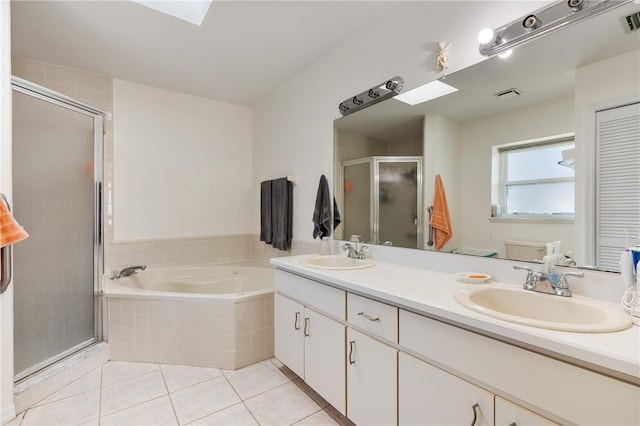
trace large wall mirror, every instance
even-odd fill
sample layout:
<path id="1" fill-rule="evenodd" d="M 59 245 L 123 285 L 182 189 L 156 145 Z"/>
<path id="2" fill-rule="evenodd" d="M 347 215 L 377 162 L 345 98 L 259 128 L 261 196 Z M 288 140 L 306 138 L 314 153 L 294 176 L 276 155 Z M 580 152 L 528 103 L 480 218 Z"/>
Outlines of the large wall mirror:
<path id="1" fill-rule="evenodd" d="M 433 203 L 435 177 L 440 174 L 446 193 L 454 237 L 440 250 L 447 252 L 528 261 L 540 260 L 546 252 L 546 243 L 560 241 L 566 264 L 616 271 L 621 248 L 640 242 L 640 174 L 632 170 L 628 172 L 629 188 L 603 177 L 607 155 L 635 160 L 633 169 L 640 170 L 640 120 L 634 111 L 640 108 L 640 84 L 638 80 L 640 32 L 625 28 L 625 17 L 640 10 L 640 6 L 632 2 L 514 49 L 510 58 L 494 57 L 440 79 L 458 91 L 414 106 L 392 98 L 334 121 L 334 152 L 335 194 L 343 220 L 334 237 L 347 240 L 355 234 L 368 243 L 434 250 L 428 224 L 430 207 Z M 626 121 L 616 115 L 608 122 L 621 123 L 628 142 L 613 141 L 612 153 L 597 144 L 598 109 L 608 110 L 631 105 Z M 613 217 L 608 231 L 606 213 L 624 209 L 624 219 Z"/>

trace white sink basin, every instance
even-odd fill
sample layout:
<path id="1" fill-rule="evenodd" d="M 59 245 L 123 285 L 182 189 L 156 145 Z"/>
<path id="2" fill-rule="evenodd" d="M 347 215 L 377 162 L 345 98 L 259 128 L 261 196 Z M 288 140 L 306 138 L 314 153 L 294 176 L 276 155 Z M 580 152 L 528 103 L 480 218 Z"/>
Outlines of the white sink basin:
<path id="1" fill-rule="evenodd" d="M 533 292 L 512 286 L 492 285 L 488 286 L 478 285 L 471 285 L 458 290 L 454 296 L 457 301 L 468 308 L 491 317 L 515 323 L 541 328 L 565 331 L 582 332 L 608 332 L 622 330 L 631 326 L 631 317 L 616 305 L 580 296 L 564 297 Z"/>
<path id="2" fill-rule="evenodd" d="M 369 259 L 357 259 L 336 255 L 320 255 L 302 259 L 300 263 L 305 266 L 318 269 L 339 270 L 351 270 L 369 268 L 376 265 L 376 261 Z"/>

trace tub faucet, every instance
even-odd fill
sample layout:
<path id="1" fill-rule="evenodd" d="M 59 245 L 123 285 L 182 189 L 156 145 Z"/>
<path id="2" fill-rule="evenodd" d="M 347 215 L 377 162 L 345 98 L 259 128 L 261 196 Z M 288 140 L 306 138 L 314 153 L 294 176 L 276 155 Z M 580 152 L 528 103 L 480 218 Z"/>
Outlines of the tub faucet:
<path id="1" fill-rule="evenodd" d="M 140 266 L 135 266 L 127 267 L 119 271 L 113 271 L 111 279 L 116 280 L 121 278 L 128 277 L 135 274 L 140 270 L 144 270 L 146 269 L 146 265 L 138 265 Z"/>

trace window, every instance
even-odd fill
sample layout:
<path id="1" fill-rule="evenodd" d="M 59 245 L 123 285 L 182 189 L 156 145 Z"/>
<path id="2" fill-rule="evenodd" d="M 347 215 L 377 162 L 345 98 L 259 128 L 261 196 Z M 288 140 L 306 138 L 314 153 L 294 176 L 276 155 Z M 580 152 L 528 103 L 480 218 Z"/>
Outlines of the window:
<path id="1" fill-rule="evenodd" d="M 502 208 L 502 217 L 528 216 L 556 218 L 573 218 L 575 211 L 575 173 L 573 167 L 573 160 L 574 136 L 535 141 L 497 147 L 499 162 L 499 180 L 500 184 L 499 195 L 499 203 Z"/>

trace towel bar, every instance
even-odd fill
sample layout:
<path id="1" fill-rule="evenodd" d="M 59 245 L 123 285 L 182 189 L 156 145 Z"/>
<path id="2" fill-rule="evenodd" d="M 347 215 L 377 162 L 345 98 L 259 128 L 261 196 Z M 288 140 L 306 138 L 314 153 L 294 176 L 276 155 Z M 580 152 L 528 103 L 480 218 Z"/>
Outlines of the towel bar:
<path id="1" fill-rule="evenodd" d="M 0 248 L 0 266 L 1 270 L 0 275 L 0 294 L 4 293 L 8 287 L 11 281 L 12 275 L 11 245 L 9 245 L 4 247 Z M 4 194 L 0 194 L 0 197 L 10 211 L 10 205 L 7 199 Z"/>
<path id="2" fill-rule="evenodd" d="M 429 238 L 427 244 L 429 247 L 434 245 L 434 229 L 431 224 L 431 220 L 433 212 L 433 206 L 429 206 L 428 209 L 429 220 L 428 221 L 429 226 L 428 230 L 428 234 Z"/>

